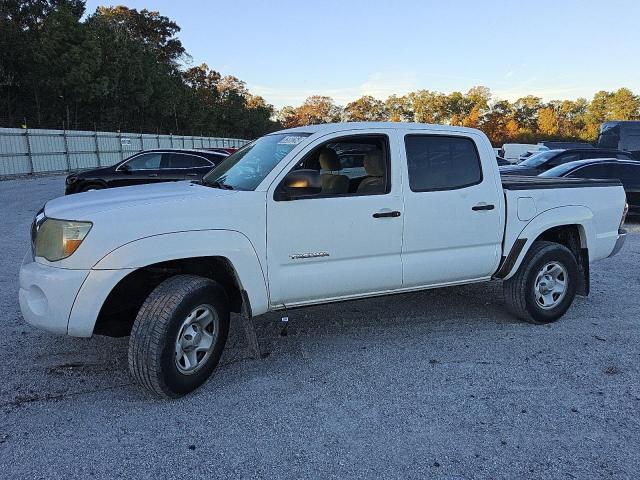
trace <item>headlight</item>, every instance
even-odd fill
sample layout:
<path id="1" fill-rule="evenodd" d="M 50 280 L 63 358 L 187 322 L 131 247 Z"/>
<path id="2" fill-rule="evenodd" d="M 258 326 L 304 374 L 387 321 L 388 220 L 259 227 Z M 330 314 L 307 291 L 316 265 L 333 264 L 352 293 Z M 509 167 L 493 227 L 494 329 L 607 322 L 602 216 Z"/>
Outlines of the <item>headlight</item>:
<path id="1" fill-rule="evenodd" d="M 71 175 L 67 177 L 65 181 L 67 185 L 70 185 L 76 182 L 78 178 L 77 177 L 76 175 Z"/>
<path id="2" fill-rule="evenodd" d="M 84 222 L 60 220 L 48 218 L 38 227 L 35 237 L 35 249 L 34 253 L 36 257 L 43 257 L 49 261 L 54 262 L 68 257 L 75 252 L 89 232 L 92 226 L 92 222 Z"/>

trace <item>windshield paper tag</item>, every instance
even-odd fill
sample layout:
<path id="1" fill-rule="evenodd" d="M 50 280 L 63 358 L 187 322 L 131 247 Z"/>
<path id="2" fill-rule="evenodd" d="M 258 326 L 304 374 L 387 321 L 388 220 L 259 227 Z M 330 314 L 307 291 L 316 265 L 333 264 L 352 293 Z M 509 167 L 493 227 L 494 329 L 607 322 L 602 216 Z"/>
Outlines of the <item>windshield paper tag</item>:
<path id="1" fill-rule="evenodd" d="M 278 142 L 278 144 L 283 145 L 296 145 L 302 142 L 307 137 L 303 136 L 287 136 Z"/>

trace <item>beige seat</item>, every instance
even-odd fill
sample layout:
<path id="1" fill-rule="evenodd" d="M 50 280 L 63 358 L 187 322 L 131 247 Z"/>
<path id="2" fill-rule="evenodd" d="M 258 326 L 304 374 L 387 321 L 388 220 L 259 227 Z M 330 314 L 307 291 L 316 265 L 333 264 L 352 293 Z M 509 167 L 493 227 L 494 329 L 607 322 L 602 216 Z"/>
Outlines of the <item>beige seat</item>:
<path id="1" fill-rule="evenodd" d="M 363 194 L 385 193 L 385 187 L 386 167 L 382 153 L 379 149 L 374 151 L 368 152 L 364 158 L 363 165 L 367 175 L 360 183 L 356 193 Z"/>
<path id="2" fill-rule="evenodd" d="M 349 187 L 349 178 L 345 175 L 330 173 L 323 173 L 321 176 L 321 181 L 322 189 L 321 194 L 335 195 L 348 193 Z M 335 151 L 330 148 L 325 148 L 320 153 L 318 158 L 321 169 L 331 172 L 341 170 L 341 164 Z"/>

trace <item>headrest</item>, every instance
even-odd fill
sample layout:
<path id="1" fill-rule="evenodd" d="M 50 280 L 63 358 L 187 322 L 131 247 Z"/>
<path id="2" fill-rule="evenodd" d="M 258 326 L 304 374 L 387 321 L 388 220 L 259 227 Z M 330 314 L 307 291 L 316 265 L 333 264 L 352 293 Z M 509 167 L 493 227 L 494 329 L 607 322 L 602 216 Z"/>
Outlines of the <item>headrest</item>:
<path id="1" fill-rule="evenodd" d="M 374 150 L 366 154 L 363 162 L 364 168 L 366 172 L 369 176 L 380 177 L 385 176 L 386 171 L 385 164 L 383 158 L 382 152 L 379 150 Z"/>
<path id="2" fill-rule="evenodd" d="M 329 148 L 324 148 L 320 153 L 318 157 L 321 169 L 326 170 L 332 171 L 341 170 L 341 166 L 340 162 L 336 153 L 333 149 Z"/>

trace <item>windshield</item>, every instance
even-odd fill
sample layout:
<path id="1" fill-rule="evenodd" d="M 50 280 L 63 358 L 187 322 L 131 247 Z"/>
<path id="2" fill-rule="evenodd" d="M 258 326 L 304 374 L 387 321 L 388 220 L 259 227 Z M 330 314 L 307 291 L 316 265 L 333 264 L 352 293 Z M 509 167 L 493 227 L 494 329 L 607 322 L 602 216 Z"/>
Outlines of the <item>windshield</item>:
<path id="1" fill-rule="evenodd" d="M 524 166 L 533 168 L 538 167 L 559 153 L 559 150 L 549 150 L 534 154 L 518 164 Z"/>
<path id="2" fill-rule="evenodd" d="M 281 160 L 311 133 L 290 133 L 269 135 L 260 138 L 249 144 L 228 157 L 203 178 L 203 183 L 211 187 L 238 190 L 254 190 Z"/>

